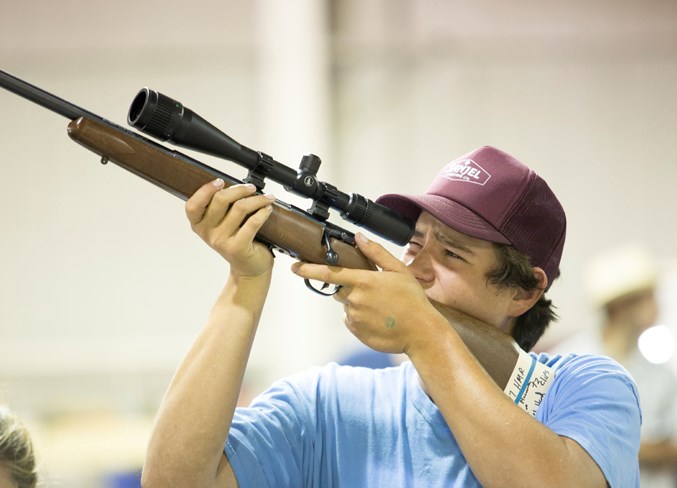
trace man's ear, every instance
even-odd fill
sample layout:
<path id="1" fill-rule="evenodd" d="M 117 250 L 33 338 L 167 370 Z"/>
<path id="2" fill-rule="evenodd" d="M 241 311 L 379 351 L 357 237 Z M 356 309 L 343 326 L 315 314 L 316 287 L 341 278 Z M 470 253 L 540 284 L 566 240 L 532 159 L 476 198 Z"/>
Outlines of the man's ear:
<path id="1" fill-rule="evenodd" d="M 548 283 L 547 275 L 545 273 L 540 267 L 534 267 L 534 275 L 538 280 L 538 285 L 529 291 L 521 288 L 517 288 L 511 305 L 509 311 L 509 315 L 512 317 L 517 317 L 523 314 L 535 305 L 544 293 Z"/>

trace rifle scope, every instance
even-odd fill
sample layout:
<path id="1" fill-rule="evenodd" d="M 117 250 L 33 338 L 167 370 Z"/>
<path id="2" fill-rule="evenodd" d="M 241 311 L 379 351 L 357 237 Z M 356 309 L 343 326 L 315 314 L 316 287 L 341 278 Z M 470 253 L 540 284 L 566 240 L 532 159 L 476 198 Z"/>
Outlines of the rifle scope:
<path id="1" fill-rule="evenodd" d="M 317 180 L 316 174 L 321 162 L 316 155 L 304 155 L 298 171 L 286 166 L 263 153 L 255 151 L 240 144 L 176 100 L 148 88 L 142 88 L 133 100 L 128 113 L 128 123 L 137 129 L 162 141 L 169 141 L 176 145 L 235 162 L 249 170 L 247 181 L 254 183 L 260 190 L 264 185 L 264 179 L 268 178 L 280 184 L 289 192 L 314 200 L 310 213 L 323 220 L 327 220 L 329 207 L 339 210 L 343 218 L 378 235 L 398 245 L 408 244 L 414 230 L 414 223 L 392 210 L 355 193 L 345 194 L 332 185 Z"/>

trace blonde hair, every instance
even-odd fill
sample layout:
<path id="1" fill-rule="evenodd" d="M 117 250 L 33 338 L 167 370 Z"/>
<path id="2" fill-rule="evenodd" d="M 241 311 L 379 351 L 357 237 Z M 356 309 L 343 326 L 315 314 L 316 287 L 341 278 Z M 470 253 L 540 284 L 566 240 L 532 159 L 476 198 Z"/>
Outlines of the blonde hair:
<path id="1" fill-rule="evenodd" d="M 0 466 L 4 467 L 18 488 L 35 488 L 38 481 L 35 456 L 31 439 L 29 432 L 19 419 L 7 408 L 0 406 Z"/>

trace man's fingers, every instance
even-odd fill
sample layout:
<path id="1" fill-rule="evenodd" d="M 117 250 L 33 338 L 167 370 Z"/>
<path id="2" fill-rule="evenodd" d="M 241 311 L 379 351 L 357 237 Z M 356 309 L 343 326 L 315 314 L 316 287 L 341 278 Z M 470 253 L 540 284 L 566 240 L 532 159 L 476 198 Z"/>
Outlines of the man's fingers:
<path id="1" fill-rule="evenodd" d="M 215 193 L 221 190 L 225 184 L 221 177 L 215 180 L 202 186 L 186 201 L 185 208 L 185 212 L 191 225 L 193 225 L 201 221 L 209 204 L 211 201 Z"/>
<path id="2" fill-rule="evenodd" d="M 292 265 L 292 272 L 303 278 L 320 282 L 344 286 L 352 286 L 354 281 L 352 277 L 352 270 L 340 267 L 302 262 L 297 262 Z"/>
<path id="3" fill-rule="evenodd" d="M 227 211 L 230 204 L 236 200 L 252 194 L 256 191 L 255 186 L 250 184 L 240 185 L 234 185 L 224 189 L 225 185 L 223 180 L 219 178 L 200 187 L 187 201 L 185 205 L 185 211 L 191 225 L 195 225 L 207 218 L 212 222 L 219 222 L 223 217 Z"/>
<path id="4" fill-rule="evenodd" d="M 271 205 L 275 198 L 272 194 L 262 194 L 240 197 L 241 190 L 235 187 L 232 192 L 225 190 L 220 192 L 215 195 L 203 218 L 203 222 L 209 226 L 218 227 L 219 230 L 226 235 L 231 235 L 237 232 L 240 227 L 247 221 L 250 215 L 267 206 Z"/>
<path id="5" fill-rule="evenodd" d="M 297 262 L 292 265 L 292 272 L 304 278 L 347 287 L 355 286 L 364 275 L 370 271 L 350 269 L 346 268 L 301 262 Z M 398 272 L 407 271 L 407 266 L 378 243 L 370 241 L 362 234 L 358 232 L 356 235 L 356 241 L 361 252 L 379 267 L 382 271 L 393 271 Z"/>
<path id="6" fill-rule="evenodd" d="M 394 256 L 382 246 L 376 242 L 368 240 L 364 234 L 357 232 L 355 238 L 357 245 L 360 251 L 383 271 L 402 271 L 407 269 L 405 264 L 401 260 Z"/>
<path id="7" fill-rule="evenodd" d="M 248 184 L 244 185 L 235 185 L 217 192 L 213 196 L 211 201 L 207 207 L 200 222 L 209 226 L 218 226 L 225 219 L 230 220 L 230 224 L 226 230 L 230 236 L 241 224 L 248 214 L 253 212 L 262 206 L 268 203 L 266 195 L 255 195 L 256 189 L 254 185 Z"/>
<path id="8" fill-rule="evenodd" d="M 271 214 L 273 210 L 272 202 L 270 202 L 270 198 L 266 196 L 269 204 L 255 211 L 237 231 L 234 236 L 234 240 L 236 243 L 240 243 L 252 241 L 262 226 Z"/>

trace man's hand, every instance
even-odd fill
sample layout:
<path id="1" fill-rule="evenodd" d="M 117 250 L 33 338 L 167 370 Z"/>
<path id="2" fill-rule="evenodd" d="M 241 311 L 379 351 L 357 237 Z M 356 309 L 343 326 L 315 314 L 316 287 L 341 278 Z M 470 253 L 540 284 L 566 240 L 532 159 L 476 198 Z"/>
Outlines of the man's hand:
<path id="1" fill-rule="evenodd" d="M 271 214 L 274 195 L 256 195 L 254 185 L 235 185 L 224 189 L 224 180 L 218 179 L 203 186 L 186 202 L 185 211 L 192 228 L 208 245 L 214 249 L 230 263 L 231 274 L 238 277 L 255 277 L 267 273 L 272 269 L 273 261 L 272 253 L 262 244 L 254 241 L 255 235 Z"/>
<path id="2" fill-rule="evenodd" d="M 442 316 L 434 309 L 417 280 L 409 271 L 406 265 L 377 243 L 368 240 L 359 232 L 355 238 L 361 252 L 379 267 L 381 271 L 359 270 L 307 263 L 295 263 L 292 267 L 292 271 L 301 277 L 341 286 L 340 291 L 333 297 L 344 305 L 344 321 L 346 326 L 358 339 L 368 346 L 381 352 L 398 353 L 406 353 L 422 335 L 421 324 L 426 322 L 425 317 L 435 315 L 438 319 Z"/>

